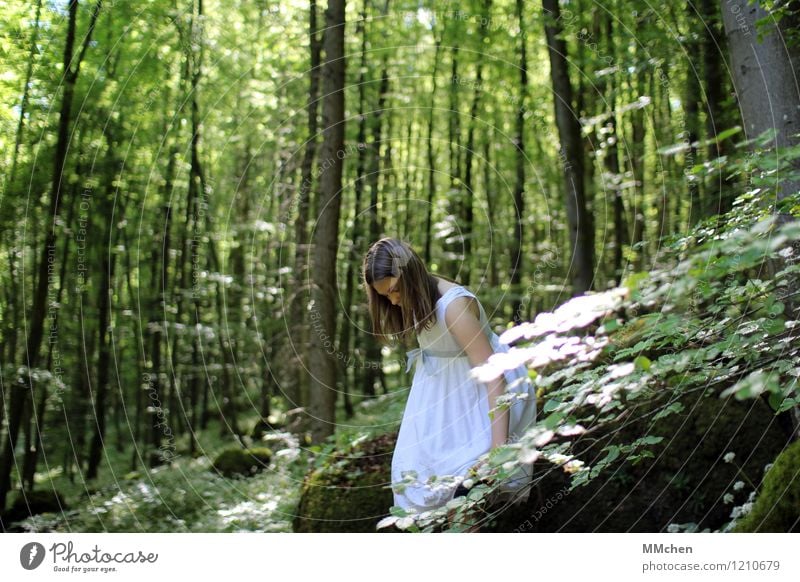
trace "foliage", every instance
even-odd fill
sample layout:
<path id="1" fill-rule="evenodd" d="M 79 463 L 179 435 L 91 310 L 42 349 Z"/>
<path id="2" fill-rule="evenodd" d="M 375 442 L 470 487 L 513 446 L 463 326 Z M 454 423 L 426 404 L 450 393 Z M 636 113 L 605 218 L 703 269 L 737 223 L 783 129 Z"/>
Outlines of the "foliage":
<path id="1" fill-rule="evenodd" d="M 498 490 L 499 483 L 521 464 L 543 459 L 571 474 L 571 489 L 590 483 L 620 455 L 633 464 L 653 455 L 651 449 L 667 435 L 643 433 L 629 442 L 611 446 L 594 465 L 576 455 L 578 441 L 629 415 L 630 409 L 641 403 L 658 406 L 657 416 L 663 418 L 681 411 L 680 395 L 696 392 L 710 398 L 766 398 L 777 415 L 798 405 L 800 392 L 797 381 L 800 359 L 797 304 L 799 223 L 779 221 L 768 188 L 753 188 L 740 196 L 729 214 L 702 222 L 687 235 L 674 238 L 662 251 L 654 270 L 629 275 L 623 287 L 571 299 L 552 313 L 541 313 L 532 323 L 524 323 L 503 333 L 502 341 L 517 343 L 508 353 L 493 355 L 487 364 L 474 370 L 477 378 L 486 381 L 522 363 L 528 363 L 542 404 L 540 420 L 519 441 L 491 451 L 479 475 L 484 481 L 465 499 L 453 500 L 451 508 L 468 511 Z M 429 531 L 434 522 L 441 523 L 445 508 L 426 515 L 410 514 L 393 507 L 394 523 L 414 530 Z M 782 199 L 779 209 L 794 216 L 800 215 L 800 193 Z M 755 163 L 769 167 L 773 162 L 766 151 Z M 787 163 L 799 154 L 797 147 L 784 158 Z"/>

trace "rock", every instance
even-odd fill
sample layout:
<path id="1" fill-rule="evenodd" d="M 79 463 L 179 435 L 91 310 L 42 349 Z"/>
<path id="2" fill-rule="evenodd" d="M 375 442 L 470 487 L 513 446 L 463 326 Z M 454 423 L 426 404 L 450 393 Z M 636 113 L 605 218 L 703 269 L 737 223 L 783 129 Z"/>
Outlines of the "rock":
<path id="1" fill-rule="evenodd" d="M 389 488 L 391 459 L 396 441 L 396 434 L 386 434 L 362 442 L 353 449 L 330 456 L 321 467 L 311 472 L 304 481 L 300 500 L 293 523 L 293 532 L 356 532 L 375 533 L 378 521 L 387 515 L 393 503 L 393 494 Z"/>
<path id="2" fill-rule="evenodd" d="M 482 531 L 517 532 L 665 532 L 670 524 L 696 524 L 697 529 L 719 530 L 729 521 L 733 505 L 746 501 L 749 492 L 747 487 L 735 492 L 733 486 L 738 481 L 759 483 L 765 465 L 771 462 L 786 444 L 788 436 L 780 427 L 773 412 L 763 400 L 736 401 L 732 398 L 721 400 L 714 394 L 703 395 L 687 394 L 680 399 L 684 411 L 653 421 L 653 417 L 664 406 L 651 403 L 636 406 L 622 421 L 603 427 L 599 434 L 591 433 L 575 442 L 576 456 L 591 467 L 608 454 L 600 451 L 606 446 L 630 443 L 643 436 L 662 436 L 664 440 L 648 447 L 654 456 L 635 463 L 627 462 L 623 453 L 586 485 L 570 490 L 570 476 L 550 463 L 537 463 L 534 468 L 536 485 L 525 505 L 511 508 L 488 520 Z M 736 501 L 725 504 L 725 493 L 734 494 Z M 735 454 L 733 463 L 725 462 L 724 457 L 731 452 Z"/>
<path id="3" fill-rule="evenodd" d="M 2 521 L 6 525 L 26 519 L 29 517 L 45 513 L 60 513 L 68 508 L 68 507 L 62 496 L 57 490 L 49 489 L 50 490 L 32 491 L 18 494 L 10 508 L 3 516 Z"/>
<path id="4" fill-rule="evenodd" d="M 736 524 L 733 531 L 753 533 L 758 532 L 791 533 L 800 532 L 800 441 L 796 441 L 785 449 L 777 458 L 765 476 L 763 484 L 751 511 Z"/>

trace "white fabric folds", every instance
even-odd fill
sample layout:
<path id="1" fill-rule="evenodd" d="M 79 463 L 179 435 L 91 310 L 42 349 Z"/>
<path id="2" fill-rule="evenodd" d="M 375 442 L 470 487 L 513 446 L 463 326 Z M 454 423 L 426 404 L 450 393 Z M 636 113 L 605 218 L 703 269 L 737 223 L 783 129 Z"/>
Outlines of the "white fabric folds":
<path id="1" fill-rule="evenodd" d="M 419 348 L 409 351 L 407 371 L 416 366 L 392 461 L 392 483 L 395 505 L 418 512 L 440 507 L 452 499 L 458 485 L 465 479 L 467 471 L 492 447 L 487 386 L 472 377 L 470 362 L 447 328 L 444 316 L 447 305 L 456 297 L 465 296 L 477 299 L 473 293 L 458 285 L 447 290 L 436 304 L 436 324 L 418 335 Z M 510 408 L 509 441 L 516 441 L 536 419 L 535 391 L 529 379 L 526 366 L 522 365 L 504 373 L 508 391 L 523 396 L 514 400 Z M 517 503 L 527 499 L 533 465 L 523 467 L 504 483 L 501 490 Z M 478 302 L 482 325 L 494 352 L 505 351 L 509 349 L 490 328 L 482 305 Z"/>

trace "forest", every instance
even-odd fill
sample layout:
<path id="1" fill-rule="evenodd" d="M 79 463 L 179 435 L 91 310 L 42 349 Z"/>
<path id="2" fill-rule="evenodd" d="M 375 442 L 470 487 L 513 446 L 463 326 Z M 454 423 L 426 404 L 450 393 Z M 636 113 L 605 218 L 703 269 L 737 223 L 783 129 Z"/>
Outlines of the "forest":
<path id="1" fill-rule="evenodd" d="M 0 532 L 416 532 L 467 531 L 502 532 L 800 532 L 800 220 L 800 2 L 793 0 L 699 0 L 653 3 L 642 0 L 48 0 L 2 2 L 0 101 Z M 406 369 L 408 345 L 381 345 L 373 332 L 361 264 L 370 245 L 385 236 L 408 241 L 432 273 L 454 280 L 478 295 L 493 329 L 512 350 L 477 369 L 486 381 L 524 363 L 537 393 L 538 419 L 520 439 L 492 449 L 468 494 L 420 515 L 393 505 L 389 468 L 413 374 Z M 524 504 L 502 503 L 498 485 L 524 463 L 535 468 Z"/>

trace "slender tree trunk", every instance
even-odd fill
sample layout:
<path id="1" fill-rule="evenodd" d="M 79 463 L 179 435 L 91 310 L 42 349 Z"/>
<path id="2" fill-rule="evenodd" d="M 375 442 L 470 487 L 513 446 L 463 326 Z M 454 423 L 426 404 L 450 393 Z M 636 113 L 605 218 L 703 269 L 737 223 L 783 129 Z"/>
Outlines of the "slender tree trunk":
<path id="1" fill-rule="evenodd" d="M 645 239 L 645 224 L 643 206 L 643 194 L 645 190 L 645 139 L 646 135 L 644 111 L 640 108 L 634 110 L 631 114 L 631 139 L 632 145 L 629 149 L 629 163 L 632 171 L 634 184 L 629 203 L 630 213 L 633 224 L 633 230 L 630 236 L 631 244 L 635 245 Z M 638 97 L 644 95 L 646 83 L 645 73 L 643 72 L 637 76 L 635 88 L 631 82 L 630 89 Z M 641 249 L 637 252 L 636 269 L 643 268 L 645 250 Z M 642 54 L 637 50 L 636 63 L 644 59 Z M 651 86 L 655 84 L 651 78 Z M 663 195 L 658 197 L 663 200 Z"/>
<path id="2" fill-rule="evenodd" d="M 699 77 L 702 73 L 698 63 L 691 59 L 687 59 L 687 65 L 685 90 L 682 101 L 685 114 L 685 128 L 679 138 L 687 142 L 687 148 L 684 154 L 683 176 L 689 196 L 689 225 L 693 226 L 704 217 L 704 211 L 711 206 L 702 197 L 699 181 L 692 178 L 690 173 L 693 166 L 699 163 L 697 145 L 700 127 L 699 112 L 699 102 L 701 98 L 701 86 Z M 695 18 L 695 6 L 687 4 L 687 13 L 690 20 L 688 39 L 686 43 L 689 54 L 699 55 L 701 47 L 699 39 L 695 37 L 691 19 Z M 699 25 L 704 27 L 704 22 Z"/>
<path id="3" fill-rule="evenodd" d="M 461 280 L 465 285 L 469 285 L 471 277 L 472 247 L 474 215 L 473 161 L 475 144 L 476 120 L 478 116 L 483 88 L 483 67 L 484 59 L 479 58 L 476 67 L 476 74 L 468 128 L 464 167 L 464 183 L 461 194 L 457 199 L 460 203 L 460 215 L 463 222 L 459 225 L 463 238 L 462 248 L 463 260 L 460 266 Z M 479 47 L 484 47 L 488 32 L 488 24 L 490 20 L 491 0 L 482 0 L 482 12 L 479 25 Z"/>
<path id="4" fill-rule="evenodd" d="M 708 141 L 707 159 L 714 160 L 728 153 L 728 141 L 717 142 L 717 136 L 737 124 L 731 114 L 732 106 L 726 103 L 725 93 L 731 93 L 729 76 L 723 73 L 729 69 L 724 57 L 724 52 L 727 48 L 727 43 L 722 30 L 720 14 L 716 0 L 701 0 L 700 7 L 703 25 L 703 93 L 706 99 L 706 137 Z M 731 209 L 734 195 L 731 180 L 721 172 L 714 182 L 706 181 L 706 202 L 711 204 L 705 211 L 706 215 L 726 213 Z"/>
<path id="5" fill-rule="evenodd" d="M 360 19 L 356 22 L 356 37 L 361 39 L 360 67 L 358 80 L 359 118 L 357 141 L 358 149 L 354 187 L 355 195 L 352 224 L 352 235 L 347 253 L 348 258 L 343 303 L 345 313 L 355 313 L 352 309 L 355 281 L 358 276 L 355 268 L 360 265 L 363 247 L 363 236 L 361 230 L 361 204 L 366 176 L 367 150 L 366 143 L 367 117 L 365 110 L 366 104 L 366 73 L 368 69 L 367 53 L 368 49 L 366 25 L 369 4 L 369 0 L 364 0 Z M 362 375 L 357 374 L 358 367 L 354 367 L 352 382 L 349 376 L 350 365 L 353 361 L 353 350 L 351 338 L 351 330 L 354 325 L 346 324 L 341 328 L 340 347 L 343 357 L 339 358 L 339 373 L 344 387 L 343 392 L 345 414 L 349 420 L 355 413 L 352 400 L 352 395 L 357 375 L 361 378 L 366 394 L 371 395 Z M 365 372 L 369 369 L 362 367 Z"/>
<path id="6" fill-rule="evenodd" d="M 459 246 L 459 231 L 461 227 L 459 223 L 460 213 L 459 209 L 463 192 L 462 155 L 460 105 L 460 85 L 462 81 L 458 75 L 459 63 L 458 58 L 459 48 L 458 43 L 453 43 L 451 50 L 451 75 L 449 97 L 449 116 L 448 120 L 450 188 L 447 194 L 450 208 L 448 219 L 450 223 L 447 234 L 441 245 L 445 254 L 442 262 L 444 266 L 444 270 L 454 277 L 461 267 L 457 258 L 462 250 Z M 457 26 L 455 37 L 460 31 Z"/>
<path id="7" fill-rule="evenodd" d="M 428 163 L 428 181 L 425 226 L 423 259 L 426 265 L 430 265 L 431 259 L 432 225 L 434 194 L 436 190 L 436 174 L 435 151 L 433 142 L 435 101 L 437 89 L 437 79 L 441 50 L 441 40 L 435 37 L 435 28 L 433 32 L 435 42 L 434 65 L 432 76 L 432 81 L 431 104 L 428 117 L 427 151 Z"/>
<path id="8" fill-rule="evenodd" d="M 345 60 L 344 52 L 345 0 L 329 0 L 326 15 L 326 32 L 324 38 L 325 60 L 322 71 L 323 91 L 323 142 L 320 154 L 322 169 L 319 179 L 320 186 L 318 219 L 313 241 L 314 257 L 314 277 L 311 344 L 309 355 L 309 368 L 311 375 L 310 411 L 313 421 L 311 434 L 313 441 L 319 443 L 334 432 L 337 379 L 336 348 L 332 345 L 336 337 L 336 265 L 343 164 L 339 157 L 344 150 Z"/>
<path id="9" fill-rule="evenodd" d="M 308 232 L 309 198 L 314 185 L 312 172 L 317 145 L 321 42 L 319 38 L 317 19 L 317 0 L 311 0 L 309 7 L 309 47 L 310 59 L 307 125 L 308 135 L 301 167 L 301 180 L 297 195 L 298 213 L 295 222 L 295 237 L 296 241 L 294 262 L 295 284 L 294 296 L 290 308 L 290 321 L 299 323 L 292 333 L 295 354 L 298 361 L 293 370 L 286 395 L 290 408 L 299 408 L 308 406 L 309 375 L 307 347 L 309 342 L 305 313 L 305 308 L 308 302 L 307 294 L 309 289 L 307 282 L 307 255 L 309 248 Z"/>
<path id="10" fill-rule="evenodd" d="M 623 248 L 629 244 L 628 235 L 628 228 L 625 218 L 625 212 L 621 186 L 622 178 L 620 174 L 618 122 L 616 113 L 618 88 L 616 74 L 611 74 L 608 94 L 611 114 L 609 120 L 609 131 L 606 138 L 607 146 L 605 159 L 606 169 L 613 177 L 613 214 L 615 237 L 613 268 L 616 284 L 621 284 L 621 279 L 623 272 Z M 609 15 L 604 13 L 606 45 L 608 54 L 616 61 L 613 20 Z"/>
<path id="11" fill-rule="evenodd" d="M 523 291 L 521 283 L 521 274 L 525 268 L 523 261 L 525 206 L 526 161 L 525 138 L 525 116 L 528 91 L 527 57 L 526 42 L 526 29 L 524 14 L 524 0 L 516 0 L 516 14 L 520 31 L 519 64 L 519 100 L 516 115 L 516 133 L 515 137 L 516 153 L 516 179 L 513 198 L 514 202 L 514 234 L 511 244 L 511 255 L 510 284 L 514 298 L 512 304 L 513 321 L 516 325 L 522 322 L 521 304 Z"/>
<path id="12" fill-rule="evenodd" d="M 381 151 L 383 131 L 384 111 L 386 104 L 386 99 L 389 89 L 389 80 L 387 68 L 387 59 L 385 56 L 381 68 L 381 80 L 378 90 L 378 99 L 375 114 L 371 120 L 372 138 L 370 149 L 369 168 L 367 175 L 367 181 L 370 192 L 369 219 L 369 227 L 370 243 L 379 240 L 381 233 L 381 221 L 378 213 L 379 205 L 381 161 Z M 363 394 L 367 397 L 372 397 L 376 394 L 374 387 L 377 380 L 382 380 L 382 367 L 369 365 L 364 368 L 362 382 Z M 381 362 L 381 349 L 377 342 L 369 342 L 365 349 L 365 355 L 367 362 Z M 387 0 L 381 15 L 388 14 L 388 0 Z"/>
<path id="13" fill-rule="evenodd" d="M 577 114 L 572 107 L 572 90 L 568 73 L 566 44 L 561 36 L 562 30 L 558 0 L 542 0 L 545 14 L 545 28 L 554 94 L 555 114 L 561 142 L 561 151 L 565 180 L 567 217 L 572 250 L 571 273 L 573 291 L 577 296 L 592 288 L 594 256 L 592 228 L 586 208 L 586 198 L 584 190 L 584 163 L 580 127 Z"/>

